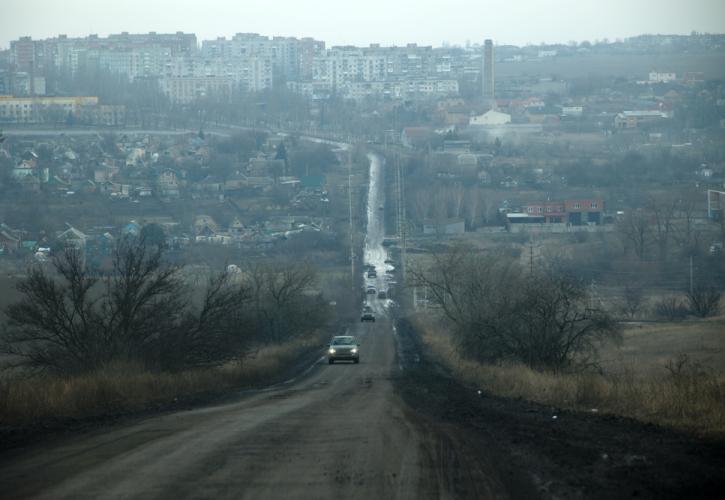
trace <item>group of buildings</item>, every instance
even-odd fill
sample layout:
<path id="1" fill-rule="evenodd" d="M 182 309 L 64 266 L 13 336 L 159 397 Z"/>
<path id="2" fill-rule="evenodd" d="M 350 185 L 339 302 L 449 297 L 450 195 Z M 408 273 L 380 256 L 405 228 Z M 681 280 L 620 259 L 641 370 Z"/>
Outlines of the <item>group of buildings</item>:
<path id="1" fill-rule="evenodd" d="M 258 91 L 271 88 L 276 81 L 285 82 L 290 89 L 313 96 L 334 94 L 352 98 L 362 98 L 372 95 L 411 98 L 458 94 L 458 80 L 463 76 L 478 75 L 482 70 L 480 49 L 465 50 L 409 44 L 405 46 L 382 47 L 378 44 L 362 47 L 345 46 L 326 48 L 325 42 L 310 38 L 268 37 L 253 33 L 239 33 L 228 39 L 223 37 L 198 43 L 196 35 L 182 32 L 166 34 L 152 32 L 147 34 L 130 34 L 125 32 L 102 37 L 96 35 L 74 38 L 63 35 L 41 40 L 23 37 L 10 43 L 11 71 L 0 72 L 0 93 L 18 96 L 42 96 L 48 93 L 47 78 L 51 75 L 75 75 L 87 70 L 103 69 L 131 80 L 150 78 L 158 80 L 160 87 L 174 102 L 187 103 L 200 98 L 215 96 L 222 97 L 237 90 Z M 490 40 L 485 45 L 486 67 L 491 71 L 486 93 L 493 95 L 493 46 Z"/>
<path id="2" fill-rule="evenodd" d="M 66 97 L 60 95 L 58 81 L 103 71 L 128 80 L 153 82 L 175 104 L 189 104 L 203 99 L 224 100 L 239 92 L 258 92 L 280 85 L 314 99 L 323 99 L 333 96 L 359 100 L 373 98 L 411 101 L 420 100 L 447 102 L 441 112 L 445 126 L 468 126 L 489 135 L 495 128 L 498 135 L 539 133 L 545 125 L 560 121 L 604 123 L 608 129 L 623 130 L 664 123 L 671 117 L 676 95 L 656 102 L 629 102 L 616 95 L 580 96 L 575 100 L 568 99 L 568 82 L 554 78 L 496 79 L 496 62 L 551 59 L 560 56 L 564 49 L 535 51 L 527 56 L 527 48 L 494 45 L 492 40 L 464 47 L 435 47 L 410 44 L 403 46 L 326 46 L 325 42 L 311 38 L 269 37 L 253 33 L 239 33 L 229 38 L 198 41 L 196 35 L 184 32 L 135 34 L 125 32 L 101 37 L 95 35 L 73 38 L 64 35 L 40 40 L 23 37 L 11 42 L 10 49 L 0 61 L 0 122 L 58 122 L 75 116 L 85 122 L 111 126 L 124 124 L 126 110 L 121 106 L 109 106 L 93 97 Z M 655 86 L 675 86 L 688 80 L 687 75 L 652 70 L 640 83 Z M 470 90 L 464 96 L 467 103 L 448 105 L 463 94 L 461 86 L 474 84 L 478 99 L 471 99 Z M 554 111 L 548 99 L 552 96 L 560 103 Z M 577 47 L 575 52 L 589 51 L 592 47 Z"/>

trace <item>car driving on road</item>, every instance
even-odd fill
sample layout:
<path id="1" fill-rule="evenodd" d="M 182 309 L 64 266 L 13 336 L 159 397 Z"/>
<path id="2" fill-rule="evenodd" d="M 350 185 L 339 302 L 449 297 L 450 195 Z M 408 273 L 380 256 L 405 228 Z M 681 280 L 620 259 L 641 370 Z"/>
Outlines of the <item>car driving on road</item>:
<path id="1" fill-rule="evenodd" d="M 370 321 L 375 322 L 375 317 L 372 308 L 368 305 L 366 305 L 363 309 L 363 311 L 361 315 L 361 322 Z"/>
<path id="2" fill-rule="evenodd" d="M 332 364 L 336 361 L 344 360 L 359 364 L 359 344 L 354 336 L 336 336 L 332 338 L 328 348 L 328 363 Z"/>

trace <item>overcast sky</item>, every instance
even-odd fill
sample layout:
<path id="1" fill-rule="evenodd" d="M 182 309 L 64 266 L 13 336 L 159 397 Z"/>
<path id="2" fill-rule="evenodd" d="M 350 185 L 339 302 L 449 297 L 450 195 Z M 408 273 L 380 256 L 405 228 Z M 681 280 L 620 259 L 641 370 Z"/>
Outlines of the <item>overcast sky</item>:
<path id="1" fill-rule="evenodd" d="M 725 33 L 725 0 L 447 0 L 443 1 L 421 0 L 88 0 L 0 0 L 0 48 L 7 48 L 10 41 L 24 35 L 39 39 L 63 33 L 72 36 L 84 36 L 93 32 L 102 36 L 123 31 L 134 32 L 195 32 L 199 40 L 233 35 L 238 32 L 255 32 L 267 35 L 310 36 L 326 41 L 328 45 L 343 44 L 367 45 L 375 42 L 388 45 L 412 42 L 437 46 L 446 41 L 453 45 L 493 38 L 497 44 L 516 44 L 577 41 L 625 37 L 646 33 L 688 33 L 692 31 Z"/>

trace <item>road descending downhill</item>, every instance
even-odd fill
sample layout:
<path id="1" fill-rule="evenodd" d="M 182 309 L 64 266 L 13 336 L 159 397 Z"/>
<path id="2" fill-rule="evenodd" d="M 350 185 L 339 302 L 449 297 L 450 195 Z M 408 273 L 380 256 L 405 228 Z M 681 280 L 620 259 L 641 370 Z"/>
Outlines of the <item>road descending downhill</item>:
<path id="1" fill-rule="evenodd" d="M 10 452 L 0 463 L 0 482 L 3 498 L 77 499 L 164 498 L 225 499 L 229 498 L 342 499 L 417 499 L 450 497 L 451 482 L 441 472 L 441 455 L 440 440 L 432 427 L 414 417 L 394 392 L 392 380 L 398 372 L 392 323 L 385 315 L 385 303 L 373 296 L 368 301 L 376 311 L 377 322 L 352 324 L 347 331 L 329 333 L 357 335 L 360 343 L 360 364 L 338 363 L 329 366 L 322 357 L 310 372 L 298 380 L 239 396 L 233 403 L 155 416 L 130 424 L 119 425 Z M 365 260 L 383 270 L 385 255 L 382 246 L 382 159 L 371 154 L 371 180 Z M 470 498 L 499 497 L 495 482 L 478 480 Z"/>
<path id="2" fill-rule="evenodd" d="M 524 401 L 496 397 L 459 383 L 429 357 L 406 316 L 397 318 L 395 326 L 389 314 L 391 299 L 365 293 L 376 322 L 355 322 L 332 335 L 356 335 L 360 345 L 360 363 L 340 362 L 328 366 L 322 345 L 319 360 L 292 380 L 263 389 L 234 395 L 225 403 L 112 424 L 5 451 L 0 457 L 0 498 L 17 499 L 285 499 L 520 499 L 721 498 L 725 487 L 725 454 L 721 443 L 705 443 L 692 436 L 614 416 L 575 412 Z M 370 178 L 364 260 L 367 267 L 364 284 L 385 292 L 393 266 L 383 247 L 385 200 L 383 159 L 370 154 Z"/>

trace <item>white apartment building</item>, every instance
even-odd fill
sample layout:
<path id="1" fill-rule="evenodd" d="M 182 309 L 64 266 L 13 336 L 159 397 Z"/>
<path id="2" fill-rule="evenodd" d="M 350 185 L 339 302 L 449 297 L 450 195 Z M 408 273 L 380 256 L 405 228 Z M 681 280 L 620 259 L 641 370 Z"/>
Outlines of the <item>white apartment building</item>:
<path id="1" fill-rule="evenodd" d="M 676 80 L 676 73 L 672 72 L 664 72 L 650 71 L 648 79 L 650 83 L 666 83 L 671 82 Z"/>
<path id="2" fill-rule="evenodd" d="M 125 75 L 131 80 L 141 77 L 158 76 L 163 74 L 168 61 L 171 57 L 171 50 L 164 47 L 152 47 L 136 48 L 129 50 L 112 50 L 94 51 L 92 52 L 98 60 L 100 67 L 108 69 L 112 73 Z"/>
<path id="3" fill-rule="evenodd" d="M 387 61 L 385 56 L 376 54 L 365 54 L 362 49 L 352 48 L 333 48 L 320 55 L 313 58 L 312 81 L 324 83 L 334 89 L 338 89 L 345 84 L 355 82 L 363 82 L 382 81 L 387 79 Z"/>
<path id="4" fill-rule="evenodd" d="M 210 98 L 214 98 L 227 99 L 231 94 L 234 86 L 231 78 L 224 76 L 181 76 L 177 77 L 169 77 L 160 79 L 159 83 L 162 91 L 173 101 L 178 103 L 187 104 L 199 99 Z"/>
<path id="5" fill-rule="evenodd" d="M 271 38 L 254 33 L 239 33 L 228 40 L 223 37 L 212 40 L 204 40 L 202 44 L 201 55 L 206 58 L 238 59 L 252 57 L 268 58 L 272 61 L 273 69 L 291 79 L 297 78 L 300 72 L 301 54 L 308 42 L 291 37 L 275 37 Z"/>

